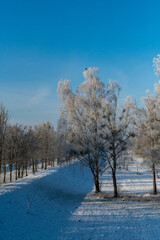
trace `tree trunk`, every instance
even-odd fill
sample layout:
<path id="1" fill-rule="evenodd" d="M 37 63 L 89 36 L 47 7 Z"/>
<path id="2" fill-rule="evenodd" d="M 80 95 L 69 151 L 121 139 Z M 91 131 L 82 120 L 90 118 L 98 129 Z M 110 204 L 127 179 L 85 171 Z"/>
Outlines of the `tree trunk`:
<path id="1" fill-rule="evenodd" d="M 48 159 L 48 165 L 50 166 L 51 165 L 51 161 L 49 157 Z"/>
<path id="2" fill-rule="evenodd" d="M 20 163 L 18 163 L 18 178 L 20 178 Z"/>
<path id="3" fill-rule="evenodd" d="M 21 174 L 21 178 L 23 178 L 24 172 L 24 163 L 22 166 Z"/>
<path id="4" fill-rule="evenodd" d="M 35 159 L 33 157 L 32 162 L 32 172 L 34 175 L 35 171 Z"/>
<path id="5" fill-rule="evenodd" d="M 35 159 L 35 172 L 38 172 L 38 161 L 39 160 Z"/>
<path id="6" fill-rule="evenodd" d="M 41 169 L 45 168 L 44 167 L 44 162 L 42 158 L 41 162 L 42 164 L 41 165 Z"/>
<path id="7" fill-rule="evenodd" d="M 116 174 L 114 170 L 112 170 L 112 177 L 113 181 L 114 193 L 114 197 L 117 197 L 118 196 L 118 192 L 116 178 Z"/>
<path id="8" fill-rule="evenodd" d="M 26 167 L 26 176 L 28 176 L 28 172 Z"/>
<path id="9" fill-rule="evenodd" d="M 153 182 L 153 194 L 155 194 L 156 196 L 157 192 L 156 179 L 155 167 L 155 163 L 154 165 L 153 163 L 152 168 Z"/>
<path id="10" fill-rule="evenodd" d="M 26 159 L 25 164 L 25 168 L 26 176 L 28 176 L 27 168 L 28 166 L 28 161 Z"/>
<path id="11" fill-rule="evenodd" d="M 15 179 L 16 181 L 18 177 L 17 176 L 17 170 L 18 166 L 17 165 L 17 161 L 15 164 Z"/>
<path id="12" fill-rule="evenodd" d="M 45 171 L 47 168 L 47 159 L 45 159 Z"/>
<path id="13" fill-rule="evenodd" d="M 100 191 L 99 178 L 100 177 L 96 174 L 95 176 L 94 174 L 94 179 L 95 189 L 95 193 L 99 193 Z"/>
<path id="14" fill-rule="evenodd" d="M 9 167 L 10 171 L 10 182 L 12 182 L 12 166 Z"/>
<path id="15" fill-rule="evenodd" d="M 3 164 L 3 172 L 4 176 L 3 181 L 5 184 L 6 180 L 6 166 L 7 165 Z"/>
<path id="16" fill-rule="evenodd" d="M 2 172 L 2 146 L 0 149 L 0 175 Z"/>

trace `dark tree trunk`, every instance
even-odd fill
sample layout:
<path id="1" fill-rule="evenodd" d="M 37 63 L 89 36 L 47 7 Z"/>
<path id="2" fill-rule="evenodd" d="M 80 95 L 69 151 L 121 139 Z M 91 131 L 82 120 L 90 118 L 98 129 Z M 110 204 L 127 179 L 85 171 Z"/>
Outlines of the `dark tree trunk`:
<path id="1" fill-rule="evenodd" d="M 5 184 L 6 180 L 6 166 L 7 165 L 3 164 L 3 172 L 4 176 L 3 181 Z"/>
<path id="2" fill-rule="evenodd" d="M 42 158 L 41 163 L 41 169 L 45 168 L 44 167 L 44 160 Z"/>
<path id="3" fill-rule="evenodd" d="M 60 163 L 60 158 L 57 158 L 57 165 L 61 164 Z"/>
<path id="4" fill-rule="evenodd" d="M 10 182 L 12 182 L 12 165 L 9 167 L 10 171 Z"/>
<path id="5" fill-rule="evenodd" d="M 18 178 L 20 178 L 20 163 L 18 163 Z"/>
<path id="6" fill-rule="evenodd" d="M 153 163 L 152 168 L 153 182 L 153 194 L 155 194 L 156 196 L 157 192 L 156 179 L 155 167 L 155 163 L 154 165 Z"/>
<path id="7" fill-rule="evenodd" d="M 45 159 L 45 171 L 47 168 L 47 159 Z"/>
<path id="8" fill-rule="evenodd" d="M 101 192 L 100 191 L 99 177 L 97 173 L 94 177 L 95 191 L 97 193 Z"/>
<path id="9" fill-rule="evenodd" d="M 116 178 L 116 174 L 114 170 L 112 170 L 112 177 L 113 181 L 114 193 L 114 197 L 117 197 L 118 196 L 117 183 Z"/>
<path id="10" fill-rule="evenodd" d="M 28 176 L 27 166 L 26 169 L 26 176 Z"/>
<path id="11" fill-rule="evenodd" d="M 16 161 L 15 166 L 15 180 L 19 179 L 18 178 L 18 177 L 17 174 L 18 176 L 17 171 L 18 165 Z"/>
<path id="12" fill-rule="evenodd" d="M 39 160 L 35 159 L 35 172 L 38 172 L 38 161 Z"/>
<path id="13" fill-rule="evenodd" d="M 51 161 L 49 157 L 48 159 L 48 165 L 50 166 L 51 165 Z"/>

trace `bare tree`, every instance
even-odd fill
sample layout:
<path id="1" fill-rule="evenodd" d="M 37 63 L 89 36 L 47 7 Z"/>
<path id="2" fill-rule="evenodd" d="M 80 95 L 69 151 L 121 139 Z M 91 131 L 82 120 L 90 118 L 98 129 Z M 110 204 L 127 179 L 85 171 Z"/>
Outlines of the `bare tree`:
<path id="1" fill-rule="evenodd" d="M 138 109 L 139 114 L 138 125 L 139 132 L 138 133 L 135 148 L 136 146 L 136 153 L 140 155 L 145 159 L 147 164 L 151 167 L 152 171 L 153 181 L 153 194 L 157 194 L 156 173 L 156 166 L 158 166 L 159 162 L 160 152 L 159 148 L 160 140 L 160 109 L 159 105 L 160 97 L 160 83 L 155 85 L 155 91 L 156 95 L 155 96 L 149 93 L 149 90 L 147 96 L 148 97 L 143 98 L 144 105 L 145 103 L 144 109 Z"/>
<path id="2" fill-rule="evenodd" d="M 64 161 L 68 161 L 68 158 L 71 156 L 68 156 L 69 150 L 71 148 L 68 148 L 69 145 L 67 139 L 68 141 L 68 132 L 67 123 L 66 119 L 65 119 L 63 114 L 61 114 L 60 119 L 58 121 L 56 133 L 55 144 L 55 155 L 57 159 L 57 163 L 58 165 L 64 162 Z"/>
<path id="3" fill-rule="evenodd" d="M 69 81 L 65 80 L 64 82 L 60 81 L 58 88 L 58 93 L 61 97 L 63 115 L 66 116 L 71 142 L 74 147 L 74 152 L 82 164 L 90 168 L 93 175 L 96 193 L 100 191 L 99 180 L 99 174 L 109 168 L 111 169 L 114 189 L 114 196 L 118 196 L 116 178 L 116 168 L 121 155 L 126 149 L 128 139 L 134 135 L 129 128 L 132 122 L 131 114 L 133 102 L 129 97 L 121 108 L 118 103 L 118 99 L 120 88 L 117 82 L 111 82 L 111 80 L 107 86 L 103 84 L 96 75 L 98 69 L 94 68 L 90 68 L 84 71 L 85 80 L 77 89 L 76 93 L 73 93 Z"/>
<path id="4" fill-rule="evenodd" d="M 8 110 L 6 110 L 5 106 L 2 104 L 0 104 L 0 174 L 2 169 L 2 164 L 3 164 L 4 180 L 5 183 L 6 167 L 5 150 L 5 146 L 6 134 L 6 130 L 9 116 L 8 115 Z"/>
<path id="5" fill-rule="evenodd" d="M 65 80 L 64 82 L 60 81 L 58 87 L 58 93 L 61 97 L 62 103 L 65 105 L 62 105 L 62 111 L 67 120 L 68 130 L 70 134 L 70 141 L 74 147 L 73 151 L 75 155 L 80 161 L 84 165 L 90 168 L 91 172 L 92 172 L 95 186 L 95 191 L 98 192 L 100 191 L 99 179 L 99 175 L 104 169 L 107 163 L 105 159 L 101 155 L 101 150 L 100 148 L 102 140 L 99 136 L 101 132 L 102 114 L 102 110 L 105 99 L 105 87 L 103 83 L 99 79 L 96 75 L 98 69 L 94 68 L 90 68 L 82 73 L 84 74 L 85 80 L 77 89 L 76 93 L 73 93 L 69 81 Z"/>
<path id="6" fill-rule="evenodd" d="M 102 133 L 101 136 L 103 140 L 103 144 L 102 151 L 104 155 L 111 170 L 113 182 L 114 190 L 114 197 L 118 196 L 117 184 L 116 175 L 117 166 L 121 164 L 122 164 L 122 156 L 126 150 L 129 139 L 129 138 L 134 136 L 133 127 L 133 101 L 132 99 L 128 97 L 125 101 L 125 103 L 120 105 L 118 102 L 119 92 L 120 94 L 120 88 L 118 83 L 114 81 L 115 82 L 110 81 L 107 88 L 108 89 L 108 93 L 106 98 L 107 100 L 104 109 L 102 129 Z M 131 124 L 132 126 L 132 132 L 131 129 Z"/>
<path id="7" fill-rule="evenodd" d="M 47 168 L 47 164 L 51 164 L 51 159 L 53 162 L 54 150 L 54 129 L 53 125 L 49 122 L 45 123 L 35 126 L 35 133 L 37 138 L 39 142 L 39 154 L 38 154 L 41 159 L 42 163 L 42 168 Z"/>
<path id="8" fill-rule="evenodd" d="M 23 170 L 21 176 L 21 169 L 24 170 L 24 150 L 26 147 L 24 140 L 26 138 L 24 138 L 27 127 L 25 126 L 20 125 L 16 124 L 17 125 L 9 126 L 8 125 L 7 132 L 6 151 L 7 156 L 9 165 L 10 173 L 10 181 L 12 181 L 12 173 L 13 165 L 14 163 L 15 175 L 15 180 L 16 180 L 22 176 L 23 178 Z"/>

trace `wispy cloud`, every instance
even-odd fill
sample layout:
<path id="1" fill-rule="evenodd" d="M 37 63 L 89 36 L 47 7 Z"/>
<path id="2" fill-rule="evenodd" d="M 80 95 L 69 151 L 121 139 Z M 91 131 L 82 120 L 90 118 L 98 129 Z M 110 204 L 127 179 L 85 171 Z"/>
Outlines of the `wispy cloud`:
<path id="1" fill-rule="evenodd" d="M 29 105 L 36 105 L 40 103 L 49 95 L 50 91 L 48 88 L 43 88 L 39 89 L 36 93 L 29 101 Z"/>

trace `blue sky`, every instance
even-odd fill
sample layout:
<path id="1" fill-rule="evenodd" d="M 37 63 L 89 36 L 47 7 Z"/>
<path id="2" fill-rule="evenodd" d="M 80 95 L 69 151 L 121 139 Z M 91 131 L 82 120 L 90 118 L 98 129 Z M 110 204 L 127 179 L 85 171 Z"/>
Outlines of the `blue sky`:
<path id="1" fill-rule="evenodd" d="M 35 124 L 50 120 L 56 125 L 59 114 L 58 106 L 60 102 L 56 94 L 57 84 L 60 79 L 70 79 L 74 88 L 80 84 L 83 80 L 82 73 L 86 67 L 98 67 L 100 71 L 99 75 L 102 81 L 106 82 L 108 79 L 117 80 L 122 88 L 122 96 L 132 95 L 138 102 L 142 96 L 145 96 L 147 88 L 153 91 L 153 84 L 159 80 L 154 74 L 152 63 L 153 59 L 160 51 L 159 11 L 160 5 L 157 1 L 142 1 L 95 0 L 89 1 L 85 0 L 26 0 L 0 0 L 0 100 L 10 112 L 12 123 Z"/>

